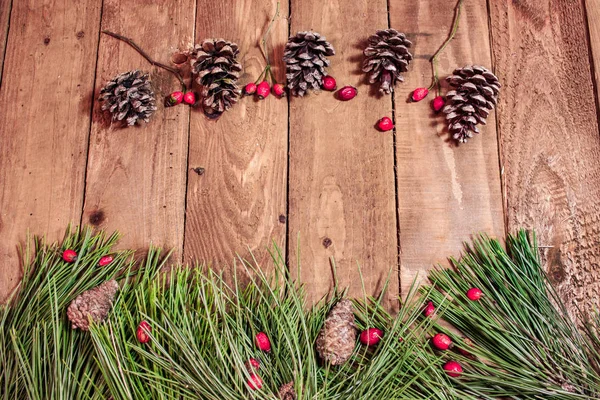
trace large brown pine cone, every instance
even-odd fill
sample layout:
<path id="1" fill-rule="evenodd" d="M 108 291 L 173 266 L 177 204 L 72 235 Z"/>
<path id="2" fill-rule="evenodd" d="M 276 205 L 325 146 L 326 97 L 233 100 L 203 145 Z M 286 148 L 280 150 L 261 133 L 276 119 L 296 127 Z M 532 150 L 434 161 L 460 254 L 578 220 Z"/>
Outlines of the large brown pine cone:
<path id="1" fill-rule="evenodd" d="M 320 90 L 323 77 L 327 75 L 326 68 L 330 63 L 327 57 L 336 54 L 333 46 L 322 36 L 318 33 L 310 31 L 304 31 L 290 37 L 286 45 L 283 59 L 286 64 L 286 72 L 287 86 L 293 95 L 300 96 L 304 96 L 309 89 Z"/>
<path id="2" fill-rule="evenodd" d="M 155 97 L 148 74 L 138 70 L 134 70 L 120 74 L 107 83 L 100 91 L 99 101 L 103 103 L 102 110 L 108 110 L 112 115 L 112 121 L 123 121 L 128 126 L 132 126 L 141 120 L 148 122 L 150 117 L 156 110 Z"/>
<path id="3" fill-rule="evenodd" d="M 355 324 L 355 319 L 352 301 L 346 299 L 342 299 L 331 309 L 317 338 L 316 345 L 317 351 L 320 357 L 325 361 L 333 365 L 340 365 L 345 363 L 351 356 L 354 350 L 355 346 L 357 332 Z"/>
<path id="4" fill-rule="evenodd" d="M 84 292 L 78 296 L 72 301 L 67 310 L 67 315 L 71 323 L 73 329 L 79 328 L 85 331 L 89 330 L 89 321 L 90 317 L 94 322 L 101 322 L 105 320 L 112 306 L 112 302 L 119 287 L 118 283 L 114 280 L 110 280 L 105 282 L 98 286 Z"/>
<path id="5" fill-rule="evenodd" d="M 200 100 L 205 114 L 212 118 L 216 118 L 229 109 L 237 102 L 242 92 L 237 83 L 242 70 L 242 65 L 236 60 L 239 53 L 238 45 L 223 39 L 206 39 L 200 45 L 196 45 L 190 53 L 190 60 L 193 74 L 196 75 L 196 80 L 200 87 Z"/>
<path id="6" fill-rule="evenodd" d="M 394 29 L 387 29 L 378 31 L 368 39 L 368 46 L 364 51 L 365 59 L 363 62 L 363 71 L 368 73 L 369 81 L 372 84 L 378 81 L 379 85 L 379 91 L 384 94 L 391 94 L 397 81 L 403 82 L 405 78 L 400 74 L 407 71 L 409 64 L 413 57 L 408 48 L 413 44 L 406 38 L 405 34 L 401 33 Z"/>
<path id="7" fill-rule="evenodd" d="M 497 97 L 501 86 L 496 76 L 483 66 L 466 66 L 455 71 L 447 80 L 454 89 L 447 93 L 447 104 L 442 111 L 446 114 L 449 132 L 455 140 L 464 143 L 476 133 L 480 133 L 477 124 L 486 124 L 486 119 L 497 103 Z"/>

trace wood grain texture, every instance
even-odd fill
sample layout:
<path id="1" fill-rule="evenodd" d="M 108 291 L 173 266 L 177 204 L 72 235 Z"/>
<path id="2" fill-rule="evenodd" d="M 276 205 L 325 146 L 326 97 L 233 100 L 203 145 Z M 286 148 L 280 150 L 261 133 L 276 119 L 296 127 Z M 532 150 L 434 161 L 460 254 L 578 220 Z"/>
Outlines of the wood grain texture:
<path id="1" fill-rule="evenodd" d="M 600 142 L 582 2 L 577 1 L 518 0 L 490 2 L 493 45 L 493 52 L 500 81 L 504 84 L 498 107 L 498 117 L 507 199 L 508 226 L 511 232 L 522 227 L 536 229 L 542 245 L 553 246 L 542 253 L 550 275 L 558 285 L 563 298 L 573 307 L 577 305 L 583 308 L 597 302 L 600 295 L 600 275 L 598 271 L 600 252 L 598 241 L 600 228 Z"/>
<path id="2" fill-rule="evenodd" d="M 387 28 L 387 6 L 384 0 L 371 1 L 361 0 L 352 2 L 337 0 L 324 3 L 316 0 L 292 1 L 291 33 L 311 29 L 325 36 L 337 52 L 331 59 L 330 74 L 336 78 L 339 87 L 346 85 L 358 86 L 359 94 L 355 99 L 345 102 L 337 101 L 331 92 L 309 93 L 303 98 L 292 98 L 290 112 L 289 245 L 292 270 L 300 259 L 301 277 L 313 302 L 329 292 L 334 282 L 329 259 L 333 257 L 337 266 L 337 276 L 341 287 L 350 287 L 350 296 L 362 296 L 363 292 L 358 267 L 359 263 L 367 294 L 377 294 L 392 269 L 390 286 L 384 303 L 393 309 L 397 306 L 398 280 L 393 144 L 393 134 L 379 132 L 374 126 L 383 115 L 392 115 L 392 102 L 390 96 L 380 98 L 363 83 L 364 77 L 361 67 L 366 39 L 378 30 Z M 295 245 L 298 233 L 300 246 Z"/>
<path id="3" fill-rule="evenodd" d="M 94 0 L 72 1 L 60 0 L 48 1 L 14 1 L 11 16 L 11 28 L 6 51 L 3 82 L 0 92 L 0 183 L 0 300 L 4 299 L 16 284 L 20 275 L 17 245 L 25 240 L 28 229 L 34 234 L 46 234 L 49 240 L 56 240 L 62 237 L 68 223 L 79 223 L 82 205 L 85 164 L 90 122 L 90 111 L 100 14 L 100 2 Z"/>
<path id="4" fill-rule="evenodd" d="M 176 78 L 165 70 L 153 67 L 127 44 L 106 35 L 101 35 L 95 94 L 95 100 L 106 82 L 118 74 L 133 69 L 139 69 L 150 72 L 158 108 L 148 124 L 126 128 L 110 123 L 110 114 L 102 112 L 100 103 L 96 100 L 94 107 L 86 182 L 86 190 L 83 222 L 111 231 L 117 230 L 125 235 L 119 245 L 124 248 L 145 248 L 151 243 L 175 250 L 174 257 L 181 257 L 183 241 L 189 112 L 189 108 L 183 105 L 164 109 L 163 100 L 170 92 L 182 89 Z M 176 2 L 152 1 L 136 1 L 104 0 L 102 28 L 130 37 L 154 59 L 168 63 L 178 46 L 188 49 L 193 33 L 194 2 L 190 0 Z"/>
<path id="5" fill-rule="evenodd" d="M 12 0 L 0 0 L 0 86 L 1 88 L 2 79 L 1 70 L 2 72 L 6 45 L 7 41 L 10 22 L 10 13 L 12 5 Z"/>
<path id="6" fill-rule="evenodd" d="M 205 172 L 201 175 L 190 171 L 188 183 L 185 242 L 185 260 L 205 260 L 220 268 L 233 262 L 237 254 L 247 258 L 250 250 L 264 267 L 270 264 L 267 249 L 274 240 L 279 246 L 285 246 L 286 217 L 287 135 L 287 101 L 271 95 L 261 102 L 250 96 L 243 98 L 216 121 L 207 119 L 200 110 L 193 111 L 191 117 L 189 160 L 190 169 L 201 167 Z M 221 38 L 237 43 L 240 49 L 239 59 L 245 71 L 239 81 L 241 85 L 257 79 L 265 64 L 258 43 L 275 11 L 277 1 L 231 0 L 217 2 L 201 0 L 198 5 L 199 11 L 196 26 L 196 42 L 211 38 Z M 287 2 L 281 2 L 280 15 L 271 29 L 269 51 L 275 62 L 275 73 L 281 81 L 284 75 L 281 68 L 282 46 L 287 36 Z"/>
<path id="7" fill-rule="evenodd" d="M 480 135 L 459 146 L 448 139 L 443 115 L 433 113 L 430 102 L 435 97 L 434 93 L 420 103 L 406 103 L 410 93 L 415 87 L 428 87 L 431 81 L 431 66 L 428 60 L 445 39 L 451 29 L 455 3 L 427 0 L 416 3 L 397 0 L 390 0 L 391 26 L 405 31 L 412 41 L 415 58 L 406 76 L 406 81 L 396 92 L 397 140 L 397 166 L 401 255 L 401 285 L 404 295 L 415 279 L 426 279 L 426 271 L 452 254 L 458 256 L 463 247 L 462 243 L 479 231 L 501 238 L 505 235 L 495 117 L 491 114 Z M 439 75 L 443 80 L 456 68 L 475 64 L 491 67 L 486 0 L 466 0 L 464 4 L 457 35 L 440 58 Z M 448 90 L 444 80 L 442 89 Z"/>
<path id="8" fill-rule="evenodd" d="M 596 96 L 597 106 L 599 106 L 600 104 L 598 100 L 600 97 L 600 85 L 597 83 L 600 82 L 600 1 L 596 0 L 586 0 L 585 3 L 590 44 L 593 61 L 594 72 L 596 91 Z M 600 114 L 600 107 L 598 111 Z"/>

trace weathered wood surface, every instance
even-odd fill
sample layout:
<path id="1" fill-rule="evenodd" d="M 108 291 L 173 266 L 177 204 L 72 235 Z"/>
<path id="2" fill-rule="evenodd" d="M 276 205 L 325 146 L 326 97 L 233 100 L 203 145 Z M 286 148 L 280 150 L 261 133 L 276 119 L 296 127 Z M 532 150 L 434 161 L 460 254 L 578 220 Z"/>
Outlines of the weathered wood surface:
<path id="1" fill-rule="evenodd" d="M 95 65 L 100 17 L 100 3 L 94 0 L 71 1 L 61 0 L 41 2 L 34 0 L 14 1 L 11 14 L 11 28 L 7 44 L 0 98 L 0 298 L 4 299 L 17 283 L 20 275 L 17 245 L 24 242 L 28 230 L 54 240 L 61 239 L 68 223 L 79 221 L 81 215 Z"/>
<path id="2" fill-rule="evenodd" d="M 150 243 L 175 249 L 175 257 L 181 257 L 182 252 L 188 143 L 189 107 L 164 108 L 162 99 L 174 90 L 181 90 L 181 86 L 173 75 L 162 69 L 152 66 L 129 45 L 103 33 L 100 38 L 94 108 L 87 168 L 85 202 L 82 222 L 110 231 L 119 230 L 124 236 L 120 243 L 123 248 L 146 248 Z M 119 0 L 104 0 L 101 29 L 116 32 L 131 38 L 153 58 L 169 64 L 173 52 L 189 46 L 194 30 L 194 1 L 188 0 L 179 2 L 143 1 L 133 7 L 127 2 Z M 149 71 L 157 101 L 158 109 L 148 124 L 123 129 L 118 123 L 111 123 L 109 116 L 101 110 L 101 103 L 97 101 L 100 89 L 116 75 L 134 69 Z"/>
<path id="3" fill-rule="evenodd" d="M 364 75 L 361 71 L 362 53 L 367 38 L 379 29 L 388 28 L 386 0 L 332 1 L 325 3 L 314 0 L 292 2 L 291 19 L 291 34 L 304 30 L 313 30 L 324 35 L 337 51 L 331 59 L 330 74 L 336 78 L 339 87 L 349 85 L 358 86 L 359 94 L 353 101 L 339 102 L 332 93 L 309 94 L 303 98 L 291 98 L 290 108 L 289 257 L 293 272 L 299 258 L 303 280 L 312 299 L 317 300 L 333 287 L 333 277 L 329 259 L 334 256 L 337 267 L 337 277 L 342 287 L 349 286 L 351 296 L 362 296 L 361 276 L 358 269 L 359 263 L 367 294 L 379 292 L 391 269 L 391 283 L 386 304 L 391 305 L 398 293 L 397 236 L 395 201 L 393 133 L 380 133 L 374 127 L 380 117 L 393 114 L 391 97 L 378 98 L 369 87 L 363 83 Z"/>
<path id="4" fill-rule="evenodd" d="M 271 264 L 267 249 L 274 241 L 285 248 L 286 217 L 287 139 L 288 108 L 286 99 L 278 99 L 271 95 L 261 102 L 251 97 L 244 98 L 216 121 L 207 119 L 200 110 L 194 110 L 191 115 L 184 260 L 207 260 L 219 268 L 229 268 L 238 254 L 248 259 L 250 251 L 265 268 Z M 255 81 L 266 64 L 258 44 L 275 12 L 277 1 L 229 0 L 217 2 L 202 2 L 196 20 L 196 44 L 205 39 L 221 38 L 237 43 L 240 49 L 239 59 L 244 69 L 239 83 Z M 272 28 L 268 48 L 274 61 L 275 72 L 279 79 L 283 79 L 282 60 L 282 44 L 287 40 L 287 2 L 281 2 L 279 15 Z M 194 173 L 194 168 L 204 168 L 203 174 Z"/>
<path id="5" fill-rule="evenodd" d="M 2 82 L 2 71 L 6 46 L 8 35 L 10 19 L 10 13 L 12 6 L 12 0 L 1 0 L 0 3 L 0 86 Z"/>
<path id="6" fill-rule="evenodd" d="M 448 138 L 443 114 L 434 115 L 430 103 L 436 93 L 431 93 L 427 99 L 419 103 L 406 103 L 411 91 L 418 87 L 427 87 L 431 82 L 431 65 L 429 60 L 447 36 L 451 28 L 455 2 L 441 2 L 434 0 L 420 1 L 418 5 L 400 0 L 390 0 L 390 18 L 392 27 L 406 30 L 414 45 L 412 51 L 416 56 L 403 84 L 396 93 L 397 145 L 396 161 L 397 167 L 401 260 L 401 289 L 406 292 L 415 279 L 426 279 L 426 271 L 439 262 L 445 262 L 446 258 L 461 251 L 463 242 L 469 240 L 474 233 L 483 232 L 499 238 L 504 237 L 504 225 L 495 118 L 492 114 L 482 132 L 467 143 L 459 146 Z M 442 79 L 452 73 L 455 68 L 473 64 L 491 67 L 486 0 L 471 0 L 464 3 L 460 19 L 460 28 L 455 38 L 440 57 L 439 74 Z M 443 81 L 443 91 L 448 86 Z"/>
<path id="7" fill-rule="evenodd" d="M 410 90 L 430 84 L 429 58 L 449 32 L 455 2 L 383 0 L 334 1 L 298 0 L 282 3 L 269 43 L 277 77 L 283 81 L 282 52 L 289 32 L 312 29 L 325 35 L 337 50 L 330 71 L 340 85 L 358 85 L 360 95 L 351 102 L 338 102 L 330 92 L 289 100 L 245 98 L 216 122 L 205 119 L 201 111 L 182 106 L 159 110 L 149 125 L 122 130 L 112 125 L 95 100 L 102 85 L 117 73 L 136 68 L 150 71 L 159 99 L 178 87 L 175 77 L 163 70 L 151 67 L 131 46 L 99 33 L 104 28 L 132 37 L 155 59 L 169 63 L 172 54 L 206 38 L 223 38 L 239 43 L 244 83 L 254 80 L 265 65 L 258 44 L 274 11 L 277 0 L 178 1 L 62 0 L 0 0 L 0 89 L 0 299 L 5 298 L 20 276 L 16 246 L 24 241 L 27 230 L 58 240 L 68 223 L 82 223 L 125 233 L 121 247 L 146 248 L 150 242 L 175 249 L 178 259 L 211 261 L 215 268 L 228 268 L 237 254 L 247 257 L 252 250 L 264 266 L 272 239 L 285 249 L 293 274 L 300 259 L 302 276 L 313 301 L 328 292 L 334 282 L 329 257 L 336 259 L 339 284 L 350 287 L 350 295 L 362 295 L 360 265 L 367 293 L 377 293 L 391 268 L 391 286 L 385 303 L 394 308 L 394 297 L 437 262 L 459 252 L 469 236 L 480 231 L 500 237 L 521 227 L 538 229 L 548 270 L 569 302 L 583 305 L 598 300 L 600 284 L 597 268 L 600 258 L 600 136 L 598 128 L 598 85 L 600 65 L 600 4 L 596 1 L 532 0 L 506 1 L 465 0 L 459 33 L 440 59 L 441 77 L 468 63 L 492 67 L 504 85 L 497 111 L 481 134 L 458 148 L 445 140 L 443 117 L 433 115 L 427 102 L 406 103 Z M 394 97 L 379 98 L 365 83 L 360 67 L 365 40 L 378 29 L 390 26 L 408 34 L 416 57 Z M 395 111 L 396 134 L 374 130 L 378 119 Z"/>
<path id="8" fill-rule="evenodd" d="M 600 295 L 600 277 L 598 267 L 600 260 L 600 142 L 584 10 L 581 1 L 537 1 L 491 2 L 492 49 L 499 77 L 504 86 L 498 106 L 498 124 L 506 193 L 508 230 L 513 231 L 522 227 L 536 229 L 542 245 L 550 246 L 543 253 L 547 268 L 566 300 L 583 308 L 590 303 L 597 303 Z"/>

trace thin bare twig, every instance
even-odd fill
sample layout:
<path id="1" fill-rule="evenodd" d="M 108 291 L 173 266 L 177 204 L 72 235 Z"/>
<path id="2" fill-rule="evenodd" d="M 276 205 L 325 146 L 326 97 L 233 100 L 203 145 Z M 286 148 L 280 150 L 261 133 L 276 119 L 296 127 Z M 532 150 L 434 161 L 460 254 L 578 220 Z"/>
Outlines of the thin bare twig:
<path id="1" fill-rule="evenodd" d="M 138 45 L 131 39 L 127 37 L 121 35 L 107 30 L 103 30 L 102 33 L 106 34 L 120 40 L 125 42 L 131 46 L 151 64 L 166 70 L 170 72 L 177 77 L 185 91 L 185 84 L 183 78 L 177 69 L 164 64 L 153 59 Z"/>

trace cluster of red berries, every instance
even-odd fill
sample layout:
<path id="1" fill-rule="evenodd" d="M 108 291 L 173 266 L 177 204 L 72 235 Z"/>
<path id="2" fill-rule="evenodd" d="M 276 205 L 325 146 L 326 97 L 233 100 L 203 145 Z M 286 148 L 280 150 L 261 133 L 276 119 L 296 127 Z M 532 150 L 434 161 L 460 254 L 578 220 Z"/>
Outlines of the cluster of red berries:
<path id="1" fill-rule="evenodd" d="M 78 255 L 76 251 L 72 249 L 65 249 L 62 254 L 62 258 L 65 262 L 70 263 L 72 263 L 76 261 L 78 257 Z M 114 259 L 115 258 L 111 255 L 104 255 L 99 259 L 98 264 L 98 265 L 102 267 L 107 265 L 111 263 Z"/>
<path id="2" fill-rule="evenodd" d="M 422 87 L 416 89 L 412 92 L 410 97 L 413 102 L 418 102 L 424 99 L 429 93 L 429 89 Z M 437 96 L 432 100 L 431 105 L 435 112 L 439 112 L 443 108 L 445 104 L 445 100 L 443 96 Z"/>
<path id="3" fill-rule="evenodd" d="M 438 333 L 432 337 L 431 342 L 434 347 L 439 350 L 447 350 L 453 348 L 453 343 L 451 339 L 448 335 L 442 333 Z M 449 360 L 443 366 L 443 368 L 450 377 L 457 377 L 461 375 L 463 371 L 462 366 L 457 362 L 453 360 Z M 480 300 L 483 294 L 481 290 L 476 287 L 471 287 L 466 293 L 467 298 L 472 301 L 476 301 Z M 429 317 L 435 313 L 435 307 L 433 302 L 429 301 L 423 310 L 424 316 Z M 464 356 L 471 358 L 473 355 L 464 349 L 458 348 L 458 352 Z M 470 339 L 465 339 L 465 343 L 471 343 Z"/>
<path id="4" fill-rule="evenodd" d="M 263 80 L 262 82 L 258 83 L 248 83 L 245 87 L 243 92 L 247 95 L 254 95 L 261 100 L 269 96 L 271 90 L 275 96 L 279 98 L 285 97 L 286 92 L 283 84 L 279 83 L 274 83 L 272 88 L 267 80 Z"/>
<path id="5" fill-rule="evenodd" d="M 175 91 L 169 95 L 166 102 L 166 106 L 171 107 L 182 103 L 183 102 L 191 106 L 193 106 L 196 102 L 196 97 L 195 93 L 191 91 L 187 91 L 186 93 L 179 91 Z"/>

